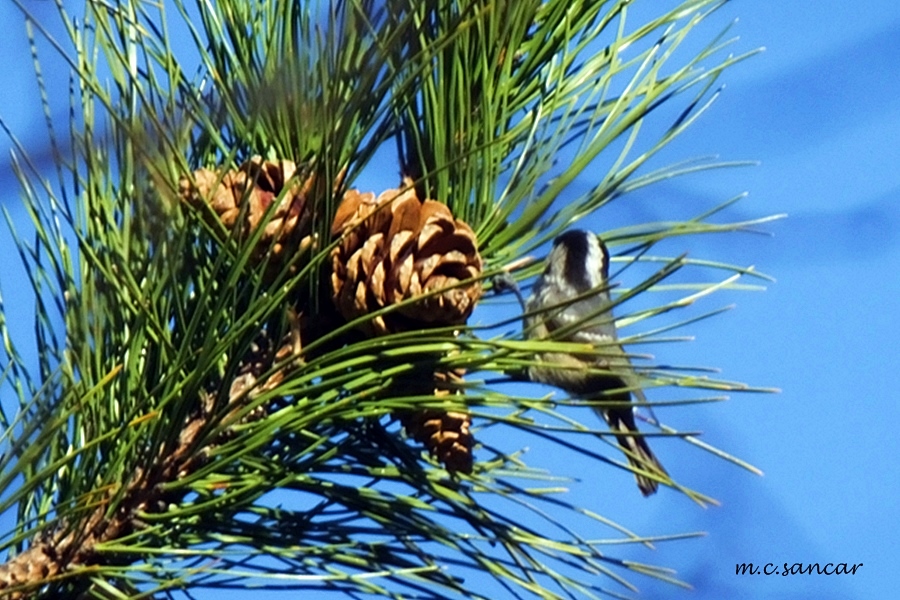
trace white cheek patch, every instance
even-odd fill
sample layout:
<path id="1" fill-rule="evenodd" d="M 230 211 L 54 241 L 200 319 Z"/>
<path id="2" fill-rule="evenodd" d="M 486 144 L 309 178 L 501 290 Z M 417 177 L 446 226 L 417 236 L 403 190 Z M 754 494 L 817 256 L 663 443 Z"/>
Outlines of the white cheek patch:
<path id="1" fill-rule="evenodd" d="M 588 246 L 588 265 L 596 265 L 597 268 L 592 268 L 588 270 L 588 276 L 590 280 L 590 288 L 606 287 L 607 283 L 605 280 L 605 275 L 608 271 L 608 267 L 607 263 L 608 259 L 607 253 L 603 249 L 595 236 L 591 235 Z"/>

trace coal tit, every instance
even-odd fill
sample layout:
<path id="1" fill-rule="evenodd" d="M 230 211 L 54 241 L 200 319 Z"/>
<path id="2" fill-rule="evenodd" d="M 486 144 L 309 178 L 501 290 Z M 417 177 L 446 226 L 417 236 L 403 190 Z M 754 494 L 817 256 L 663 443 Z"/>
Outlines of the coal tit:
<path id="1" fill-rule="evenodd" d="M 595 234 L 581 230 L 571 230 L 557 237 L 547 258 L 544 271 L 535 282 L 525 307 L 525 335 L 530 339 L 545 339 L 590 344 L 596 351 L 595 355 L 554 352 L 542 353 L 535 357 L 535 364 L 528 369 L 529 379 L 557 387 L 580 399 L 624 403 L 615 407 L 596 407 L 596 412 L 607 422 L 633 469 L 641 493 L 646 496 L 656 493 L 659 478 L 665 480 L 669 477 L 642 436 L 629 435 L 638 431 L 631 402 L 631 394 L 640 403 L 646 400 L 629 360 L 617 339 L 616 327 L 612 315 L 608 280 L 609 256 L 604 243 Z M 655 474 L 656 479 L 648 477 L 647 473 Z"/>

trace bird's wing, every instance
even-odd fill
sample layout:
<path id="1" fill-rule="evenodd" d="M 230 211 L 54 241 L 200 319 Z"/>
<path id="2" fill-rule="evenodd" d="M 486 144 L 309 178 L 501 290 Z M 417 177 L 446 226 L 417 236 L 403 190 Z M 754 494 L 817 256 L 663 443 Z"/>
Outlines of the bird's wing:
<path id="1" fill-rule="evenodd" d="M 570 332 L 561 337 L 555 338 L 564 341 L 568 341 L 601 345 L 616 339 L 616 330 L 612 316 L 608 309 L 610 303 L 608 297 L 604 294 L 599 294 L 584 299 L 557 310 L 550 310 L 542 316 L 549 335 L 553 338 L 556 331 L 565 328 L 571 328 Z M 589 315 L 594 315 L 588 319 L 584 318 Z"/>

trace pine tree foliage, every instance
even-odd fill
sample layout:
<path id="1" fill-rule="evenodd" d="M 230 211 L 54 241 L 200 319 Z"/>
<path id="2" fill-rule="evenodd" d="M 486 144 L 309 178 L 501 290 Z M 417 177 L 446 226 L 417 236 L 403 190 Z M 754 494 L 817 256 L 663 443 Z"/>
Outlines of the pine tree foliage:
<path id="1" fill-rule="evenodd" d="M 9 307 L 0 307 L 2 374 L 0 509 L 15 525 L 1 537 L 0 596 L 54 598 L 190 597 L 190 589 L 246 587 L 402 598 L 619 597 L 636 590 L 631 576 L 641 574 L 683 585 L 666 568 L 624 561 L 604 542 L 578 533 L 610 528 L 618 543 L 648 544 L 666 539 L 641 537 L 599 515 L 603 505 L 580 508 L 568 502 L 560 477 L 529 465 L 516 441 L 529 434 L 549 441 L 560 459 L 579 453 L 598 463 L 628 469 L 616 454 L 602 455 L 591 411 L 568 411 L 573 402 L 524 384 L 513 387 L 539 351 L 591 351 L 562 342 L 523 340 L 517 310 L 478 313 L 466 323 L 409 324 L 372 335 L 366 324 L 446 293 L 434 289 L 349 319 L 332 301 L 332 259 L 343 238 L 332 229 L 339 207 L 377 152 L 395 152 L 399 189 L 441 203 L 477 241 L 479 274 L 454 283 L 487 304 L 494 276 L 506 272 L 525 284 L 541 267 L 529 258 L 555 235 L 631 192 L 669 178 L 730 164 L 696 160 L 656 169 L 653 159 L 695 121 L 716 97 L 722 72 L 748 55 L 729 55 L 726 34 L 699 41 L 723 0 L 669 2 L 645 23 L 631 16 L 637 1 L 481 0 L 296 2 L 89 0 L 77 17 L 58 3 L 66 39 L 53 38 L 20 2 L 34 51 L 37 77 L 45 100 L 57 87 L 40 76 L 48 54 L 66 62 L 71 73 L 69 129 L 63 136 L 47 114 L 57 180 L 49 182 L 17 143 L 12 162 L 31 223 L 27 233 L 13 234 L 35 298 L 36 362 L 9 333 Z M 718 312 L 694 313 L 695 302 L 722 289 L 755 289 L 768 278 L 750 267 L 651 252 L 660 242 L 685 235 L 746 230 L 764 222 L 713 221 L 733 199 L 692 218 L 599 232 L 617 254 L 617 264 L 643 274 L 616 291 L 619 320 L 645 329 L 626 341 L 666 341 L 668 332 Z M 684 388 L 688 395 L 669 404 L 711 401 L 709 394 L 756 389 L 696 370 L 642 366 L 643 387 Z M 250 226 L 229 226 L 197 190 L 202 176 L 209 190 L 242 173 L 229 217 Z M 752 471 L 753 467 L 702 440 L 646 417 L 658 436 L 680 439 L 679 451 L 706 450 Z M 475 460 L 461 469 L 427 444 L 449 439 Z M 667 301 L 629 314 L 621 303 L 651 290 Z M 675 479 L 661 483 L 703 505 L 714 500 Z M 295 246 L 282 246 L 291 217 L 305 224 Z M 593 182 L 587 193 L 571 193 L 576 178 Z M 659 113 L 674 115 L 661 131 L 650 124 Z M 426 209 L 410 235 L 426 232 Z M 12 231 L 24 229 L 5 209 Z"/>

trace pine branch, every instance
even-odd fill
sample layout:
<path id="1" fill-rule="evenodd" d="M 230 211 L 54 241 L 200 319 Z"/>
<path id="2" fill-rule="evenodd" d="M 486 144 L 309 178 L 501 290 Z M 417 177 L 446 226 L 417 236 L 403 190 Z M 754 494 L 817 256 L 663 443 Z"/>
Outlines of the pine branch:
<path id="1" fill-rule="evenodd" d="M 190 476 L 207 464 L 217 447 L 235 435 L 230 427 L 261 418 L 273 401 L 252 405 L 251 401 L 276 388 L 293 369 L 292 363 L 300 358 L 299 329 L 294 329 L 277 352 L 256 346 L 245 360 L 240 374 L 231 382 L 224 407 L 212 395 L 206 395 L 186 420 L 171 444 L 162 445 L 147 466 L 140 466 L 119 486 L 97 490 L 70 519 L 61 519 L 51 531 L 45 531 L 31 541 L 29 548 L 0 566 L 0 596 L 13 600 L 31 597 L 42 589 L 85 571 L 89 572 L 98 567 L 127 565 L 141 557 L 105 551 L 101 547 L 130 537 L 146 528 L 145 517 L 156 514 L 164 514 L 170 505 L 178 505 L 190 491 L 184 489 L 168 490 L 170 484 Z M 204 443 L 204 432 L 223 423 L 231 423 L 210 443 Z M 258 343 L 272 347 L 271 341 L 263 334 Z"/>
<path id="2" fill-rule="evenodd" d="M 71 69 L 69 141 L 51 144 L 74 149 L 74 162 L 58 164 L 58 182 L 47 184 L 19 145 L 14 163 L 33 231 L 14 238 L 36 300 L 37 370 L 30 366 L 6 331 L 6 307 L 0 309 L 4 361 L 0 388 L 18 400 L 15 414 L 2 413 L 4 453 L 0 455 L 0 512 L 18 509 L 16 529 L 1 542 L 10 555 L 0 570 L 0 589 L 15 596 L 92 592 L 141 597 L 169 588 L 244 586 L 390 596 L 497 597 L 494 592 L 547 598 L 613 596 L 635 589 L 622 573 L 640 573 L 681 585 L 667 569 L 617 560 L 608 545 L 656 541 L 564 500 L 561 477 L 530 467 L 508 433 L 531 436 L 616 469 L 630 470 L 619 451 L 609 456 L 585 440 L 615 443 L 616 432 L 598 428 L 581 400 L 505 388 L 551 352 L 608 358 L 611 345 L 526 338 L 519 309 L 495 318 L 481 312 L 492 277 L 505 270 L 525 285 L 543 266 L 527 254 L 577 221 L 645 185 L 724 164 L 688 161 L 646 173 L 648 162 L 682 135 L 717 96 L 720 74 L 750 54 L 725 55 L 730 42 L 718 36 L 679 63 L 689 39 L 723 2 L 688 0 L 644 23 L 632 22 L 629 0 L 607 2 L 455 0 L 428 2 L 355 0 L 341 3 L 129 2 L 88 4 L 79 20 L 61 13 L 68 40 L 53 40 L 35 19 L 28 23 Z M 740 279 L 766 280 L 754 268 L 652 251 L 661 242 L 699 233 L 742 231 L 767 221 L 711 223 L 727 202 L 692 219 L 637 225 L 600 234 L 616 248 L 617 285 L 608 287 L 619 326 L 646 327 L 620 340 L 627 344 L 675 341 L 668 334 L 721 311 L 689 312 L 721 290 L 754 289 Z M 695 436 L 657 422 L 651 408 L 717 401 L 722 391 L 769 391 L 717 378 L 712 369 L 655 364 L 630 346 L 626 354 L 637 366 L 621 393 L 667 387 L 689 395 L 642 401 L 649 436 L 672 438 L 752 470 L 749 464 Z M 372 191 L 353 189 L 355 178 L 394 140 L 397 144 L 397 187 Z M 661 483 L 705 505 L 715 500 L 674 478 Z M 605 160 L 590 190 L 573 198 L 570 185 Z M 173 42 L 191 39 L 198 59 L 195 76 Z M 606 395 L 588 401 L 599 410 L 624 408 L 621 399 Z M 613 540 L 578 533 L 583 525 L 613 529 Z M 636 311 L 630 300 L 652 293 L 662 299 Z M 495 590 L 472 585 L 469 573 L 490 577 Z M 36 68 L 42 46 L 32 37 Z"/>

